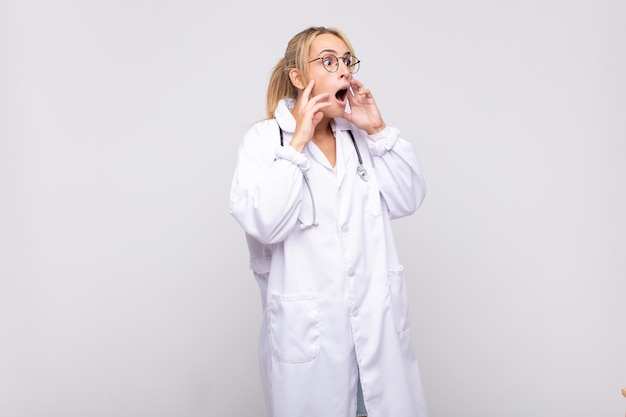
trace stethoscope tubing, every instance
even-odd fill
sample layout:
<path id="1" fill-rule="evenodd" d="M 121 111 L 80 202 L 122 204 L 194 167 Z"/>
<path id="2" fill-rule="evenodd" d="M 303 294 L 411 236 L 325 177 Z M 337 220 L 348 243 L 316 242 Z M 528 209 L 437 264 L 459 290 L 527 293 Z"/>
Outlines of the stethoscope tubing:
<path id="1" fill-rule="evenodd" d="M 308 229 L 318 225 L 317 218 L 316 207 L 313 193 L 310 185 L 309 180 L 307 173 L 303 171 L 303 177 L 311 199 L 313 216 L 313 222 L 309 224 L 304 224 L 298 217 L 298 222 L 302 230 Z M 350 136 L 357 155 L 358 160 L 357 173 L 360 179 L 367 183 L 368 180 L 368 175 L 367 171 L 364 166 L 360 151 L 355 138 L 351 130 L 347 130 Z M 283 129 L 278 125 L 280 136 L 280 145 L 284 146 Z"/>

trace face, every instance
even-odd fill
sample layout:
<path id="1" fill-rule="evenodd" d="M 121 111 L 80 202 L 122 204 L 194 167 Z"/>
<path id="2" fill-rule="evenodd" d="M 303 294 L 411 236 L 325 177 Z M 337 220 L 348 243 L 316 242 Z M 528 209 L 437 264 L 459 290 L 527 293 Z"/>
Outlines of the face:
<path id="1" fill-rule="evenodd" d="M 351 56 L 350 51 L 345 43 L 339 38 L 331 34 L 323 34 L 316 37 L 311 46 L 309 57 L 309 76 L 316 81 L 311 96 L 315 96 L 324 93 L 329 93 L 329 100 L 334 104 L 323 111 L 328 117 L 339 117 L 343 116 L 347 102 L 350 84 L 352 80 L 352 74 L 342 58 Z M 325 69 L 325 64 L 328 68 L 335 69 L 330 60 L 322 57 L 331 55 L 339 57 L 338 63 L 338 67 L 335 72 L 330 72 Z"/>

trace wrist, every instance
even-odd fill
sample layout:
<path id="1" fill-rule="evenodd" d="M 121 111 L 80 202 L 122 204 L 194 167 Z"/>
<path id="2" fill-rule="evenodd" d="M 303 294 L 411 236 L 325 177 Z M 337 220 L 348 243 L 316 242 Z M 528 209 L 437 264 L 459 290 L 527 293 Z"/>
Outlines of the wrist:
<path id="1" fill-rule="evenodd" d="M 307 141 L 303 140 L 296 136 L 295 135 L 289 143 L 289 145 L 297 151 L 301 153 L 306 145 Z"/>
<path id="2" fill-rule="evenodd" d="M 376 134 L 381 132 L 386 128 L 386 124 L 384 122 L 379 125 L 375 126 L 374 126 L 366 130 L 366 133 L 370 136 L 376 135 Z"/>

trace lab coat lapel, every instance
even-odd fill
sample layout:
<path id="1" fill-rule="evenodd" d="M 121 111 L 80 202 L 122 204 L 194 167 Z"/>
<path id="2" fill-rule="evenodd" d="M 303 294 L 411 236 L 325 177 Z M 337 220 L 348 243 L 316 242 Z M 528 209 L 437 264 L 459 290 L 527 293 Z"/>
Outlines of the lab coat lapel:
<path id="1" fill-rule="evenodd" d="M 340 130 L 335 131 L 336 153 L 336 164 L 335 168 L 337 177 L 337 188 L 339 189 L 345 177 L 346 167 L 347 160 L 346 159 L 347 154 L 346 149 L 345 137 L 346 133 Z"/>
<path id="2" fill-rule="evenodd" d="M 335 119 L 335 127 L 334 125 L 335 132 L 337 156 L 336 168 L 337 176 L 337 187 L 340 188 L 345 177 L 348 167 L 351 166 L 351 159 L 355 157 L 354 152 L 351 152 L 353 146 L 348 132 L 346 131 L 351 129 L 351 125 L 343 119 Z"/>
<path id="3" fill-rule="evenodd" d="M 328 160 L 320 148 L 312 141 L 307 143 L 307 144 L 305 149 L 309 157 L 316 161 L 320 165 L 332 171 L 333 169 Z"/>

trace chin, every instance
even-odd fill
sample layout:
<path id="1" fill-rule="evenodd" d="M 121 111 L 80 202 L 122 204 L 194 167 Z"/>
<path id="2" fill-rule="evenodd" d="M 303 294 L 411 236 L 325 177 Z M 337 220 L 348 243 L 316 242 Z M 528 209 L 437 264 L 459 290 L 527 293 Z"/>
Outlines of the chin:
<path id="1" fill-rule="evenodd" d="M 337 103 L 329 108 L 325 109 L 325 115 L 332 118 L 342 118 L 346 110 L 346 104 L 341 104 Z"/>

